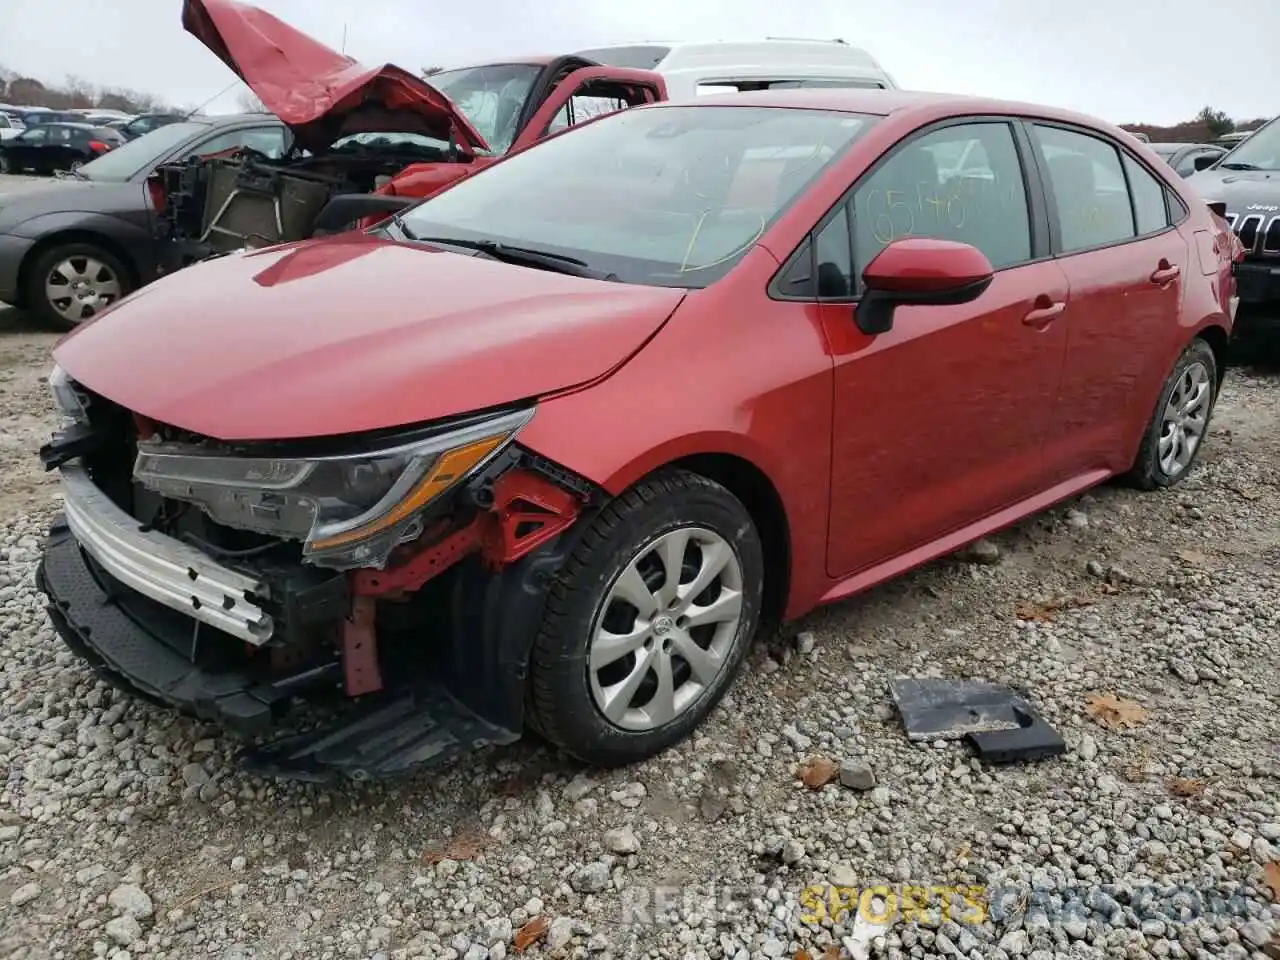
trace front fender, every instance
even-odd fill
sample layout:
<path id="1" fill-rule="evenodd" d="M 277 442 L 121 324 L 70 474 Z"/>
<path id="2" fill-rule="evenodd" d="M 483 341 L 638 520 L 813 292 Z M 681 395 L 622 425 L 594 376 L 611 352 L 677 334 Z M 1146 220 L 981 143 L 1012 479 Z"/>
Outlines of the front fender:
<path id="1" fill-rule="evenodd" d="M 13 226 L 6 231 L 11 235 L 37 241 L 62 233 L 94 234 L 105 238 L 125 255 L 127 268 L 134 270 L 140 286 L 156 279 L 155 257 L 157 241 L 149 231 L 122 218 L 106 214 L 83 211 L 61 211 L 34 216 Z"/>

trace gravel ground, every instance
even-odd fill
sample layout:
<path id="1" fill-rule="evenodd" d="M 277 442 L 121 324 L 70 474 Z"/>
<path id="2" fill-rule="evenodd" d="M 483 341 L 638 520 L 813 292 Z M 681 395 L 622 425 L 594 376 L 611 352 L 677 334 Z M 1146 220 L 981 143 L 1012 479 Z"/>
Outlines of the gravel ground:
<path id="1" fill-rule="evenodd" d="M 115 694 L 59 645 L 31 580 L 41 537 L 56 504 L 31 455 L 50 423 L 42 382 L 51 340 L 0 309 L 0 388 L 4 403 L 0 532 L 0 837 L 0 956 L 16 958 L 456 958 L 501 960 L 546 926 L 526 955 L 611 958 L 898 957 L 1280 957 L 1280 910 L 1265 882 L 1279 883 L 1280 823 L 1280 434 L 1280 380 L 1274 371 L 1233 371 L 1199 470 L 1176 492 L 1146 495 L 1105 487 L 997 537 L 991 553 L 939 562 L 854 601 L 819 612 L 754 653 L 745 676 L 697 737 L 656 760 L 614 773 L 588 772 L 531 741 L 407 783 L 323 787 L 256 781 L 235 767 L 231 738 Z M 887 680 L 900 674 L 979 678 L 1023 685 L 1070 745 L 1067 756 L 1034 764 L 984 769 L 958 744 L 909 745 L 889 709 Z M 879 885 L 968 887 L 973 904 L 878 928 L 833 911 L 832 897 Z M 1121 729 L 1107 728 L 1085 708 L 1094 693 L 1121 697 Z"/>

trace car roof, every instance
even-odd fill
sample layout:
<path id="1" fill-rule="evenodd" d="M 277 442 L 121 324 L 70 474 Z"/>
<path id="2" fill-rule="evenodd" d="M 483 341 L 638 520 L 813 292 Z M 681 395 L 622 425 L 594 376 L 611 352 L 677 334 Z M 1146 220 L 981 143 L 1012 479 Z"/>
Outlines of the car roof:
<path id="1" fill-rule="evenodd" d="M 704 96 L 693 101 L 685 100 L 655 104 L 645 109 L 669 106 L 763 106 L 829 110 L 884 117 L 917 113 L 937 114 L 940 106 L 945 114 L 968 114 L 1023 115 L 1080 124 L 1110 130 L 1120 129 L 1102 120 L 1069 110 L 1024 102 L 935 92 L 835 87 L 760 90 Z"/>
<path id="2" fill-rule="evenodd" d="M 1151 144 L 1153 149 L 1178 150 L 1192 148 L 1225 149 L 1218 145 L 1209 143 L 1191 142 L 1156 142 Z"/>

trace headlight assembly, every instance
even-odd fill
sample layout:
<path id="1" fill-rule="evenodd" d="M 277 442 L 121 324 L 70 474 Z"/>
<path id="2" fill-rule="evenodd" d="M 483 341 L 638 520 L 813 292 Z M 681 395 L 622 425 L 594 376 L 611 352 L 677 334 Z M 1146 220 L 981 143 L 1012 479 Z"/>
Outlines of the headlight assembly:
<path id="1" fill-rule="evenodd" d="M 532 408 L 484 420 L 425 439 L 370 452 L 303 459 L 240 456 L 209 452 L 197 446 L 160 442 L 140 442 L 133 475 L 143 486 L 166 497 L 196 504 L 220 524 L 302 542 L 304 558 L 317 565 L 331 568 L 382 567 L 393 547 L 422 533 L 422 509 L 459 481 L 495 457 L 533 416 Z"/>
<path id="2" fill-rule="evenodd" d="M 60 366 L 55 365 L 48 378 L 48 385 L 64 425 L 87 421 L 87 400 L 77 386 Z"/>

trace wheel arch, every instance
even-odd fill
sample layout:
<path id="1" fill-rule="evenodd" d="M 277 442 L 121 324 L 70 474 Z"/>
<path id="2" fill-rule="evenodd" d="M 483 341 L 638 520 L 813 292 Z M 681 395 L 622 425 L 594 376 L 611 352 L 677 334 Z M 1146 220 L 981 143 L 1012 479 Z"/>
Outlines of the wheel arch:
<path id="1" fill-rule="evenodd" d="M 751 517 L 760 538 L 764 560 L 764 590 L 761 614 L 764 622 L 775 623 L 782 618 L 789 598 L 791 575 L 791 531 L 782 497 L 767 473 L 751 460 L 739 454 L 723 452 L 700 452 L 680 456 L 646 472 L 645 477 L 663 470 L 678 469 L 702 476 L 724 487 L 742 503 Z"/>
<path id="2" fill-rule="evenodd" d="M 138 266 L 126 247 L 103 232 L 81 227 L 75 227 L 59 230 L 41 237 L 26 253 L 20 263 L 17 278 L 17 292 L 20 302 L 16 305 L 25 309 L 31 307 L 27 302 L 27 291 L 34 265 L 43 254 L 57 246 L 81 243 L 99 246 L 119 261 L 127 272 L 131 288 L 136 290 L 141 284 Z"/>
<path id="3" fill-rule="evenodd" d="M 1194 339 L 1202 339 L 1208 344 L 1214 355 L 1216 371 L 1216 379 L 1215 390 L 1220 390 L 1224 380 L 1227 367 L 1229 354 L 1230 336 L 1226 328 L 1216 323 L 1209 323 L 1196 332 Z"/>

